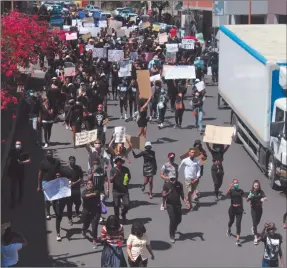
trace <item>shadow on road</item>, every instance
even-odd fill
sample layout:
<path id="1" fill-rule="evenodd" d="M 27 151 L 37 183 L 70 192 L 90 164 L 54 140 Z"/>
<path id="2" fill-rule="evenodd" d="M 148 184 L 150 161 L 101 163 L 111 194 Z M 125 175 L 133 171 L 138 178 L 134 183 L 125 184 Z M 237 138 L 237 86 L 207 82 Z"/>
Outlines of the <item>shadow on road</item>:
<path id="1" fill-rule="evenodd" d="M 10 202 L 10 189 L 9 178 L 4 174 L 2 181 L 1 214 L 2 222 L 6 222 L 10 221 L 14 231 L 23 233 L 28 242 L 28 246 L 22 249 L 19 253 L 19 266 L 27 267 L 36 266 L 52 266 L 52 261 L 48 254 L 47 234 L 43 194 L 37 193 L 37 176 L 40 163 L 44 157 L 44 151 L 40 148 L 36 146 L 36 140 L 28 121 L 27 113 L 22 113 L 18 126 L 16 126 L 16 133 L 14 139 L 22 141 L 23 146 L 23 150 L 27 152 L 30 156 L 32 163 L 25 167 L 25 176 L 23 202 L 15 207 L 13 211 L 9 208 Z"/>
<path id="2" fill-rule="evenodd" d="M 153 241 L 150 241 L 152 249 L 156 251 L 156 250 L 160 251 L 158 250 L 167 250 L 171 248 L 171 245 L 168 243 L 164 241 L 155 240 L 151 240 Z"/>
<path id="3" fill-rule="evenodd" d="M 203 238 L 204 233 L 200 232 L 184 233 L 186 234 L 184 234 L 180 232 L 178 232 L 179 236 L 180 237 L 176 240 L 180 241 L 189 240 L 196 241 L 195 237 L 196 238 L 200 238 L 201 241 L 205 241 L 204 236 Z"/>

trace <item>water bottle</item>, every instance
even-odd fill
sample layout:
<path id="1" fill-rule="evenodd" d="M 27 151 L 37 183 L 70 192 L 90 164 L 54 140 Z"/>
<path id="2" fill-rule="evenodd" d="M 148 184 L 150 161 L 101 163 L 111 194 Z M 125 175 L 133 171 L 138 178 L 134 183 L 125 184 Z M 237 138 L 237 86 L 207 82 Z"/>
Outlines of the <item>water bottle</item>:
<path id="1" fill-rule="evenodd" d="M 126 185 L 124 186 L 128 185 L 129 178 L 128 174 L 125 174 L 124 176 L 123 185 Z"/>

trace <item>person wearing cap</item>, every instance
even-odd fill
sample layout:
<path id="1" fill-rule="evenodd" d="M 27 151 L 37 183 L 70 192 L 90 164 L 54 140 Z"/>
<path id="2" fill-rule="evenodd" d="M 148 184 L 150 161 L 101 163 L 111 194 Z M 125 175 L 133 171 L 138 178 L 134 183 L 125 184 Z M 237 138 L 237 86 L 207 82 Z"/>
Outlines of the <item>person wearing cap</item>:
<path id="1" fill-rule="evenodd" d="M 144 184 L 142 186 L 142 190 L 144 193 L 146 185 L 149 184 L 149 198 L 152 199 L 153 197 L 152 191 L 153 189 L 153 176 L 156 175 L 157 171 L 157 163 L 155 153 L 152 149 L 152 144 L 148 140 L 145 144 L 145 150 L 137 154 L 136 154 L 133 149 L 132 151 L 134 158 L 138 158 L 143 157 L 144 161 L 143 168 Z"/>
<path id="2" fill-rule="evenodd" d="M 54 158 L 53 156 L 53 152 L 51 150 L 47 150 L 46 153 L 46 157 L 40 164 L 38 175 L 38 189 L 37 187 L 38 192 L 42 192 L 43 191 L 43 187 L 47 182 L 55 179 L 56 178 L 56 174 L 60 172 L 61 166 L 60 162 L 59 160 Z M 51 202 L 46 200 L 45 204 L 46 212 L 46 219 L 50 220 L 51 218 L 50 210 L 51 206 Z"/>
<path id="3" fill-rule="evenodd" d="M 281 267 L 285 267 L 284 259 L 281 246 L 283 242 L 283 238 L 282 238 L 281 234 L 277 233 L 276 232 L 277 229 L 275 223 L 271 222 L 268 222 L 264 224 L 264 228 L 261 234 L 260 240 L 264 243 L 264 252 L 262 260 L 262 267 L 279 267 L 279 258 L 280 256 Z"/>
<path id="4" fill-rule="evenodd" d="M 116 166 L 111 169 L 110 174 L 110 181 L 113 185 L 113 191 L 112 189 L 114 208 L 114 212 L 115 216 L 119 219 L 120 208 L 121 204 L 121 199 L 122 201 L 123 207 L 121 213 L 123 224 L 127 223 L 126 222 L 126 215 L 129 209 L 130 201 L 129 196 L 128 185 L 131 178 L 130 170 L 125 166 L 123 165 L 125 161 L 122 157 L 117 156 L 114 160 L 115 165 Z"/>
<path id="5" fill-rule="evenodd" d="M 151 61 L 150 61 L 148 65 L 148 69 L 151 70 L 154 65 L 157 65 L 158 68 L 161 68 L 161 64 L 159 59 L 157 55 L 155 55 Z"/>
<path id="6" fill-rule="evenodd" d="M 69 159 L 69 165 L 62 168 L 61 172 L 62 176 L 67 178 L 70 182 L 71 188 L 71 196 L 67 198 L 67 214 L 69 221 L 69 225 L 73 225 L 72 218 L 72 208 L 74 204 L 75 206 L 76 217 L 78 217 L 79 219 L 80 214 L 81 198 L 81 194 L 80 190 L 81 184 L 83 180 L 83 173 L 82 168 L 78 165 L 76 165 L 76 160 L 75 156 L 70 156 Z"/>
<path id="7" fill-rule="evenodd" d="M 178 179 L 178 166 L 175 162 L 175 154 L 173 153 L 169 153 L 168 155 L 168 159 L 169 161 L 163 165 L 160 173 L 160 177 L 165 181 L 165 183 L 169 181 L 170 178 L 174 178 Z M 165 209 L 165 199 L 163 196 L 162 201 L 162 203 L 160 209 L 163 210 Z"/>

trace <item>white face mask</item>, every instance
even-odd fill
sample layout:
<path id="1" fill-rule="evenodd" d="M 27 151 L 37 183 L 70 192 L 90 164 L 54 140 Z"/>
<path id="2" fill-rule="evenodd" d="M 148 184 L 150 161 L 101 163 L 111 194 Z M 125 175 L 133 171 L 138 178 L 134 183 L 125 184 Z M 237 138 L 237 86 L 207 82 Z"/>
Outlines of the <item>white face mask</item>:
<path id="1" fill-rule="evenodd" d="M 95 144 L 95 148 L 97 149 L 101 148 L 101 144 Z"/>

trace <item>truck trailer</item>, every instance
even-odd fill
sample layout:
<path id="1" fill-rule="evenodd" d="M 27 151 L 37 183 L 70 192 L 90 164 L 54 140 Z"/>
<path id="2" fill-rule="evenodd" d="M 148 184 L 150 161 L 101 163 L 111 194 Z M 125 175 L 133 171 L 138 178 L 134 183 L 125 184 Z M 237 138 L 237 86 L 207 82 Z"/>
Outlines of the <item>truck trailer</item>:
<path id="1" fill-rule="evenodd" d="M 270 182 L 270 187 L 275 188 L 278 186 L 287 187 L 287 179 L 286 175 L 287 165 L 287 156 L 286 152 L 287 142 L 287 134 L 286 123 L 287 113 L 286 56 L 286 41 L 287 37 L 286 30 L 286 25 L 230 25 L 219 27 L 219 73 L 218 96 L 218 105 L 219 109 L 225 106 L 231 108 L 231 124 L 234 128 L 234 140 L 238 143 L 242 143 L 244 147 L 260 168 L 267 176 Z"/>

